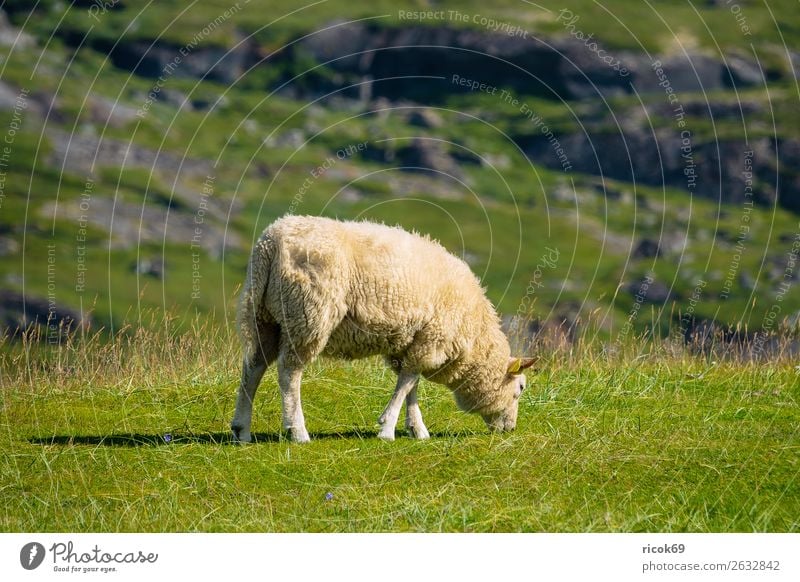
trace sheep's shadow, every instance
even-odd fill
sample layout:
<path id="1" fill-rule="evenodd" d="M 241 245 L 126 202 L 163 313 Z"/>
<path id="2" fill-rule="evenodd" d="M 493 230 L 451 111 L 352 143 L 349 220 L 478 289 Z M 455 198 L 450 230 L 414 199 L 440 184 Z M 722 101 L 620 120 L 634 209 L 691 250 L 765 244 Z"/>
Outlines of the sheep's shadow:
<path id="1" fill-rule="evenodd" d="M 132 447 L 165 446 L 194 443 L 224 445 L 240 445 L 229 432 L 210 432 L 183 434 L 179 433 L 157 434 L 129 433 L 119 433 L 107 435 L 55 435 L 43 437 L 32 437 L 27 440 L 32 444 L 45 445 L 88 445 L 114 447 Z M 368 439 L 377 438 L 377 431 L 363 430 L 347 430 L 343 431 L 310 433 L 312 440 L 339 439 Z M 258 432 L 252 434 L 254 444 L 266 443 L 291 442 L 286 436 L 279 432 Z M 398 438 L 402 438 L 404 433 L 398 430 Z M 441 436 L 432 434 L 432 437 Z"/>

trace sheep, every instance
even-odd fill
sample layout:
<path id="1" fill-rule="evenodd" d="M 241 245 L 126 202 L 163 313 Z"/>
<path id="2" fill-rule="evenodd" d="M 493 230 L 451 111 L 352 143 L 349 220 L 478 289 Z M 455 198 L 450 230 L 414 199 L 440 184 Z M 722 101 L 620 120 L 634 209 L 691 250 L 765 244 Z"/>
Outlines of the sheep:
<path id="1" fill-rule="evenodd" d="M 302 368 L 321 355 L 350 359 L 381 355 L 397 375 L 396 388 L 379 419 L 381 440 L 393 441 L 402 403 L 406 403 L 406 429 L 416 439 L 430 438 L 417 401 L 417 387 L 420 376 L 450 388 L 460 409 L 480 414 L 491 431 L 510 431 L 516 427 L 519 399 L 526 382 L 523 370 L 533 364 L 533 359 L 512 358 L 496 312 L 470 268 L 434 240 L 398 228 L 370 222 L 348 222 L 312 216 L 284 216 L 265 229 L 252 250 L 237 313 L 237 324 L 243 348 L 243 369 L 231 428 L 235 441 L 250 442 L 253 398 L 267 366 L 277 361 L 282 405 L 282 425 L 295 443 L 309 442 L 300 397 Z"/>

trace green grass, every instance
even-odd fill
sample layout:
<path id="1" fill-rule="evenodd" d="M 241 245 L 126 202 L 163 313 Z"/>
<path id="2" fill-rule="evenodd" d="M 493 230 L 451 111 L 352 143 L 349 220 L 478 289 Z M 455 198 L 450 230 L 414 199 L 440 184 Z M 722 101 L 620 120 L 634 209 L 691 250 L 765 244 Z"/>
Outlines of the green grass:
<path id="1" fill-rule="evenodd" d="M 227 435 L 238 376 L 238 347 L 225 331 L 198 323 L 188 335 L 145 332 L 118 336 L 114 342 L 78 344 L 55 351 L 29 345 L 28 358 L 20 346 L 6 346 L 0 359 L 2 400 L 0 419 L 0 531 L 552 531 L 797 532 L 800 528 L 800 376 L 789 359 L 758 365 L 732 361 L 718 362 L 649 346 L 638 356 L 629 345 L 624 357 L 600 356 L 590 347 L 547 355 L 523 394 L 517 431 L 505 435 L 489 435 L 479 417 L 458 412 L 446 388 L 423 381 L 420 398 L 432 439 L 421 443 L 401 435 L 392 444 L 377 440 L 375 421 L 390 395 L 394 377 L 377 361 L 341 362 L 321 361 L 306 369 L 303 387 L 304 406 L 312 443 L 298 446 L 281 438 L 280 405 L 274 368 L 265 375 L 254 410 L 256 444 L 231 444 Z"/>

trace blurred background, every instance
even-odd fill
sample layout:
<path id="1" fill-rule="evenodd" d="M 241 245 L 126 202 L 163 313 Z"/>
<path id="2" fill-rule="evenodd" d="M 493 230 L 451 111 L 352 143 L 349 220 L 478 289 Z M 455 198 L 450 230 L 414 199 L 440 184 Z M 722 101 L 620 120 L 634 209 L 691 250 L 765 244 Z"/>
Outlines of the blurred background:
<path id="1" fill-rule="evenodd" d="M 777 335 L 796 331 L 800 314 L 800 85 L 800 13 L 796 0 L 542 1 L 322 1 L 306 4 L 287 1 L 6 0 L 0 8 L 0 328 L 12 343 L 31 325 L 45 342 L 58 344 L 69 330 L 117 332 L 127 326 L 168 324 L 176 333 L 200 316 L 230 327 L 251 244 L 268 223 L 287 213 L 382 221 L 432 235 L 471 266 L 523 348 L 545 330 L 567 344 L 586 334 L 611 342 L 647 335 L 685 341 L 749 342 L 751 354 L 769 353 Z"/>

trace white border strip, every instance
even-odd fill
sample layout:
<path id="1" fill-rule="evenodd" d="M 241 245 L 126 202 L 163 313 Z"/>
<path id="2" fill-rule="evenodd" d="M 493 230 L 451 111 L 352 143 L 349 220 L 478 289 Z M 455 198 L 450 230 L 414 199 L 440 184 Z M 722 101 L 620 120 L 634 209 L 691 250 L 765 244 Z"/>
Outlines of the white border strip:
<path id="1" fill-rule="evenodd" d="M 331 582 L 377 579 L 381 582 L 443 581 L 546 580 L 576 579 L 589 580 L 800 580 L 800 534 L 0 534 L 0 577 L 4 580 L 112 580 L 116 581 L 167 580 L 303 580 Z M 35 569 L 24 569 L 22 562 L 40 563 Z"/>

